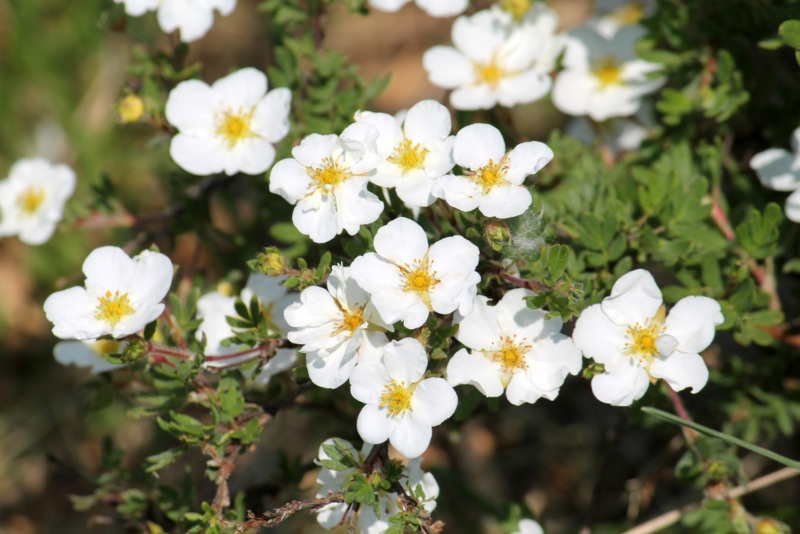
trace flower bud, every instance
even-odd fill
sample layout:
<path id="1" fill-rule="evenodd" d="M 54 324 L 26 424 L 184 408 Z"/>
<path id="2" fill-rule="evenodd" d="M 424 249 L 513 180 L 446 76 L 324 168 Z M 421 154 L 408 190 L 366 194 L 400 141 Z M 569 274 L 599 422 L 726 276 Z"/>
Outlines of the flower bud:
<path id="1" fill-rule="evenodd" d="M 271 276 L 277 276 L 284 273 L 288 262 L 287 258 L 275 247 L 267 247 L 264 251 L 258 255 L 255 268 L 259 272 Z"/>
<path id="2" fill-rule="evenodd" d="M 486 226 L 484 235 L 492 249 L 498 252 L 504 247 L 509 245 L 511 241 L 511 233 L 508 227 L 504 223 L 498 222 L 491 222 Z"/>
<path id="3" fill-rule="evenodd" d="M 145 110 L 145 106 L 143 100 L 138 96 L 134 94 L 129 94 L 118 104 L 117 111 L 121 122 L 125 124 L 137 122 L 143 117 Z"/>
<path id="4" fill-rule="evenodd" d="M 148 343 L 141 338 L 135 337 L 131 337 L 127 339 L 127 343 L 121 357 L 122 361 L 128 363 L 136 361 L 147 355 L 148 350 Z"/>

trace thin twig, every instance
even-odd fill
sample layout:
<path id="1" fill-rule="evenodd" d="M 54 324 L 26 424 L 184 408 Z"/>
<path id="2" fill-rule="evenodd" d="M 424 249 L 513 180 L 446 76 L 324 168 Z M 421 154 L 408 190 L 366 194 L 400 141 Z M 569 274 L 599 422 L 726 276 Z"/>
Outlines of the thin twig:
<path id="1" fill-rule="evenodd" d="M 789 467 L 786 467 L 759 478 L 752 481 L 746 485 L 741 485 L 732 489 L 728 492 L 729 498 L 737 498 L 754 492 L 783 481 L 800 475 L 800 471 Z M 633 528 L 626 531 L 622 534 L 650 534 L 664 529 L 678 522 L 683 515 L 697 508 L 700 504 L 692 504 L 672 510 Z"/>

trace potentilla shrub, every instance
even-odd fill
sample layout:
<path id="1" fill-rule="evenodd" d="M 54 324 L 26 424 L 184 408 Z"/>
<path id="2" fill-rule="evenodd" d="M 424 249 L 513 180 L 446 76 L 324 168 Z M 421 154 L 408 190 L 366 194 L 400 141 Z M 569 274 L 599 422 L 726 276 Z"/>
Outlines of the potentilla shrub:
<path id="1" fill-rule="evenodd" d="M 559 18 L 566 4 L 530 1 L 270 0 L 260 3 L 116 0 L 109 17 L 142 17 L 153 44 L 131 58 L 131 78 L 120 90 L 120 127 L 148 132 L 169 198 L 165 212 L 133 213 L 74 184 L 92 177 L 40 158 L 19 160 L 0 184 L 0 233 L 33 246 L 57 239 L 65 203 L 83 207 L 68 213 L 60 232 L 107 226 L 124 227 L 84 257 L 83 276 L 63 270 L 75 286 L 52 292 L 43 307 L 57 337 L 56 360 L 105 374 L 116 393 L 129 399 L 130 417 L 154 419 L 162 435 L 136 470 L 111 462 L 92 494 L 78 500 L 83 510 L 104 502 L 119 522 L 136 531 L 233 533 L 295 523 L 358 532 L 575 532 L 580 526 L 610 532 L 651 532 L 671 526 L 681 532 L 788 532 L 798 521 L 798 448 L 780 437 L 794 435 L 800 415 L 800 344 L 797 297 L 800 160 L 797 155 L 800 78 L 792 50 L 800 45 L 800 21 L 784 21 L 790 2 L 598 1 L 581 25 L 567 28 Z M 418 57 L 421 76 L 442 90 L 404 110 L 374 110 L 372 102 L 390 80 L 365 81 L 341 53 L 326 47 L 326 24 L 348 9 L 353 17 L 438 17 L 444 38 Z M 207 31 L 237 10 L 269 22 L 270 58 L 260 65 L 225 65 L 230 74 L 209 81 L 202 64 L 185 62 L 196 42 L 210 50 L 219 44 Z M 239 184 L 248 183 L 257 214 L 232 211 L 234 232 L 215 229 L 209 205 L 220 190 L 234 199 Z M 282 450 L 283 472 L 260 484 L 236 477 L 266 445 Z M 195 469 L 202 455 L 209 490 L 160 483 L 157 476 Z M 532 139 L 521 124 L 557 112 L 563 119 L 545 138 Z M 302 435 L 268 432 L 278 418 L 303 415 L 309 430 Z M 198 253 L 175 255 L 174 239 L 193 234 Z M 740 498 L 779 483 L 788 488 L 763 500 Z M 581 451 L 546 446 L 571 432 Z M 490 462 L 492 477 L 474 477 L 479 462 Z M 463 453 L 480 441 L 486 456 Z M 215 268 L 197 267 L 201 252 Z"/>

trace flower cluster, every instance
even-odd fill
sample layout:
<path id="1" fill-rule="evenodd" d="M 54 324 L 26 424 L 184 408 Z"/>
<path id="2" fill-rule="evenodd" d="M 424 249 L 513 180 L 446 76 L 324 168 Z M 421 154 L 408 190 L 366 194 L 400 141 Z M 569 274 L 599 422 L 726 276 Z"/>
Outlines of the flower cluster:
<path id="1" fill-rule="evenodd" d="M 498 105 L 509 107 L 539 100 L 552 91 L 552 101 L 559 110 L 572 116 L 589 116 L 594 122 L 634 115 L 640 110 L 643 97 L 659 88 L 665 81 L 654 74 L 661 66 L 638 58 L 633 45 L 644 33 L 644 29 L 636 23 L 649 12 L 649 7 L 638 1 L 599 6 L 603 15 L 568 33 L 557 33 L 558 19 L 555 13 L 540 2 L 505 2 L 474 14 L 458 18 L 452 26 L 452 46 L 434 46 L 423 55 L 423 63 L 432 84 L 450 90 L 450 102 L 454 108 L 466 110 L 493 108 Z M 563 54 L 561 69 L 556 73 L 557 59 Z"/>
<path id="2" fill-rule="evenodd" d="M 385 188 L 392 187 L 408 207 L 417 208 L 429 206 L 438 198 L 463 211 L 480 210 L 484 215 L 505 218 L 519 216 L 531 205 L 531 195 L 522 184 L 528 176 L 537 172 L 552 159 L 553 153 L 545 144 L 535 141 L 522 143 L 506 154 L 505 144 L 499 131 L 491 125 L 479 124 L 467 126 L 452 137 L 450 116 L 447 108 L 436 102 L 427 100 L 418 103 L 409 110 L 401 124 L 393 117 L 385 113 L 360 112 L 356 114 L 356 122 L 345 129 L 340 136 L 312 134 L 291 150 L 293 157 L 278 162 L 270 172 L 270 190 L 296 206 L 291 219 L 299 231 L 318 243 L 327 242 L 344 231 L 354 236 L 361 226 L 377 221 L 385 205 L 368 188 L 369 182 Z M 466 170 L 463 176 L 450 174 L 456 163 Z"/>

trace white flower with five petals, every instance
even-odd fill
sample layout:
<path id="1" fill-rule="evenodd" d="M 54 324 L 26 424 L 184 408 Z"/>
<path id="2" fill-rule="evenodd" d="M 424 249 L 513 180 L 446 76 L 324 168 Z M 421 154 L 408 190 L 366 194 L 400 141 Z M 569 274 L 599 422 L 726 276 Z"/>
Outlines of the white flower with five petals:
<path id="1" fill-rule="evenodd" d="M 224 16 L 230 15 L 236 6 L 236 0 L 114 0 L 115 3 L 123 3 L 127 14 L 131 16 L 141 16 L 147 12 L 157 10 L 157 16 L 159 24 L 163 31 L 168 33 L 179 29 L 182 42 L 192 42 L 204 36 L 210 29 L 213 24 L 214 16 L 214 10 L 218 10 Z"/>
<path id="2" fill-rule="evenodd" d="M 369 358 L 380 359 L 381 348 L 389 342 L 384 332 L 393 328 L 383 322 L 371 302 L 367 293 L 357 285 L 350 275 L 350 268 L 334 265 L 327 281 L 327 290 L 319 287 L 309 287 L 300 294 L 300 301 L 288 307 L 284 313 L 287 322 L 292 328 L 287 335 L 289 340 L 302 346 L 300 350 L 306 354 L 306 362 L 310 379 L 316 385 L 326 388 L 336 388 L 347 381 L 357 363 Z"/>
<path id="3" fill-rule="evenodd" d="M 785 211 L 786 217 L 795 222 L 800 222 L 800 127 L 793 132 L 791 142 L 792 152 L 779 148 L 773 148 L 757 153 L 750 161 L 750 166 L 756 173 L 761 182 L 765 187 L 778 191 L 794 191 L 786 200 Z"/>
<path id="4" fill-rule="evenodd" d="M 635 43 L 643 34 L 643 28 L 631 26 L 623 27 L 612 38 L 605 38 L 593 28 L 585 26 L 572 32 L 567 42 L 563 63 L 564 67 L 556 79 L 552 94 L 553 103 L 562 112 L 576 116 L 589 115 L 593 120 L 602 121 L 612 117 L 633 115 L 640 109 L 643 96 L 657 90 L 664 82 L 663 78 L 651 78 L 649 74 L 661 69 L 660 65 L 637 58 L 634 47 Z"/>
<path id="5" fill-rule="evenodd" d="M 351 392 L 354 398 L 366 404 L 359 414 L 357 421 L 357 431 L 366 443 L 378 444 L 388 440 L 397 451 L 410 458 L 417 458 L 428 448 L 432 435 L 432 427 L 437 426 L 454 414 L 458 401 L 456 393 L 443 378 L 424 378 L 429 358 L 420 342 L 412 338 L 406 338 L 399 341 L 393 341 L 385 347 L 382 360 L 367 360 L 357 365 L 350 378 Z"/>
<path id="6" fill-rule="evenodd" d="M 436 200 L 431 191 L 435 180 L 449 172 L 454 166 L 452 151 L 455 137 L 451 135 L 451 122 L 450 113 L 444 105 L 432 100 L 425 100 L 414 105 L 405 115 L 401 125 L 395 117 L 384 113 L 362 112 L 356 113 L 356 120 L 373 126 L 378 130 L 377 149 L 381 162 L 369 181 L 382 187 L 395 187 L 398 196 L 408 207 L 427 207 Z"/>
<path id="7" fill-rule="evenodd" d="M 275 160 L 275 149 L 273 145 L 285 137 L 289 130 L 288 116 L 292 93 L 287 88 L 278 88 L 268 92 L 267 76 L 254 68 L 244 68 L 218 80 L 211 87 L 199 80 L 182 81 L 171 91 L 166 104 L 166 118 L 180 132 L 171 140 L 170 153 L 174 161 L 185 170 L 195 175 L 206 175 L 224 172 L 229 176 L 236 173 L 257 174 L 265 172 Z"/>
<path id="8" fill-rule="evenodd" d="M 106 246 L 93 250 L 83 263 L 83 272 L 86 276 L 85 287 L 74 287 L 51 294 L 44 303 L 44 310 L 48 319 L 54 323 L 53 334 L 59 338 L 85 340 L 108 335 L 118 339 L 137 332 L 156 319 L 164 310 L 163 300 L 171 285 L 173 274 L 173 265 L 168 257 L 160 253 L 145 251 L 132 259 L 119 247 Z"/>
<path id="9" fill-rule="evenodd" d="M 65 203 L 74 191 L 76 180 L 75 173 L 65 164 L 53 164 L 42 158 L 21 159 L 11 167 L 8 178 L 0 182 L 0 237 L 14 235 L 27 244 L 34 245 L 42 244 L 49 240 L 62 217 Z"/>
<path id="10" fill-rule="evenodd" d="M 471 312 L 481 276 L 475 271 L 479 258 L 479 249 L 460 235 L 442 239 L 429 247 L 427 236 L 420 225 L 406 218 L 398 218 L 377 231 L 373 243 L 376 252 L 356 257 L 351 266 L 351 275 L 359 286 L 369 293 L 373 304 L 386 324 L 393 324 L 401 319 L 407 328 L 418 328 L 424 324 L 430 312 L 448 314 L 458 310 L 463 316 Z"/>
<path id="11" fill-rule="evenodd" d="M 467 8 L 468 0 L 415 0 L 416 4 L 432 17 L 449 17 L 457 15 L 461 13 Z M 370 6 L 381 11 L 388 12 L 396 12 L 412 0 L 369 0 Z"/>
<path id="12" fill-rule="evenodd" d="M 453 149 L 454 161 L 467 171 L 465 176 L 447 175 L 437 180 L 432 193 L 460 211 L 470 211 L 477 207 L 484 216 L 507 218 L 518 216 L 525 212 L 532 202 L 531 194 L 522 184 L 528 175 L 534 174 L 551 161 L 554 155 L 551 149 L 542 143 L 534 141 L 522 143 L 506 154 L 503 136 L 494 126 L 483 124 L 472 124 L 459 131 Z"/>
<path id="13" fill-rule="evenodd" d="M 472 313 L 465 317 L 457 315 L 455 323 L 460 326 L 455 338 L 471 350 L 461 349 L 452 357 L 447 368 L 447 380 L 451 385 L 472 384 L 488 397 L 501 396 L 504 390 L 509 401 L 513 404 L 532 403 L 542 397 L 552 400 L 556 398 L 560 388 L 568 374 L 576 375 L 581 369 L 582 357 L 570 338 L 560 333 L 562 322 L 559 318 L 546 319 L 546 311 L 528 308 L 524 298 L 536 294 L 526 289 L 515 289 L 510 291 L 494 306 L 488 306 L 488 297 L 478 296 Z"/>
<path id="14" fill-rule="evenodd" d="M 292 221 L 299 231 L 318 243 L 325 243 L 346 230 L 351 236 L 357 233 L 361 225 L 374 222 L 383 210 L 383 203 L 366 188 L 370 177 L 379 163 L 379 157 L 376 151 L 377 130 L 369 124 L 355 123 L 346 128 L 340 136 L 312 134 L 302 140 L 299 146 L 292 149 L 292 158 L 283 159 L 275 165 L 270 174 L 269 189 L 297 207 L 293 210 Z"/>
<path id="15" fill-rule="evenodd" d="M 423 65 L 433 85 L 452 90 L 450 101 L 454 108 L 467 110 L 492 108 L 498 104 L 508 107 L 537 100 L 546 95 L 552 84 L 549 72 L 560 51 L 561 43 L 555 34 L 557 19 L 552 11 L 544 7 L 533 11 L 519 22 L 515 21 L 511 14 L 499 9 L 483 10 L 471 16 L 460 16 L 453 25 L 451 34 L 454 47 L 436 46 L 426 51 L 423 57 Z"/>
<path id="16" fill-rule="evenodd" d="M 577 320 L 573 334 L 574 343 L 586 356 L 605 366 L 605 372 L 594 377 L 591 384 L 593 392 L 600 401 L 613 405 L 627 406 L 644 395 L 650 383 L 663 378 L 675 392 L 689 387 L 695 394 L 706 385 L 709 374 L 700 352 L 709 346 L 715 336 L 715 327 L 724 321 L 719 304 L 711 298 L 698 296 L 686 297 L 677 302 L 666 318 L 661 292 L 650 273 L 642 269 L 632 271 L 619 278 L 614 285 L 610 296 L 584 310 Z"/>

